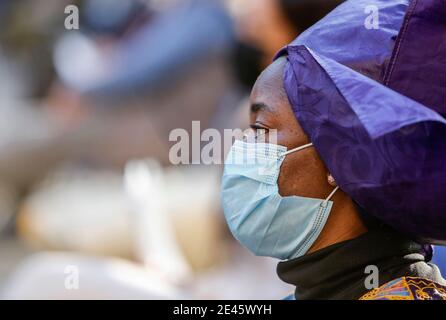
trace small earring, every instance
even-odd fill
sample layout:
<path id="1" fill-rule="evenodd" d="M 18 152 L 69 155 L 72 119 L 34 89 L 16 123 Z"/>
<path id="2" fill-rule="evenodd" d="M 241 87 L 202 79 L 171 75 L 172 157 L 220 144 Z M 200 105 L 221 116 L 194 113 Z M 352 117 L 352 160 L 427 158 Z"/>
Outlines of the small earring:
<path id="1" fill-rule="evenodd" d="M 327 175 L 327 180 L 330 185 L 334 187 L 338 186 L 337 185 L 337 184 L 333 176 L 329 173 Z"/>

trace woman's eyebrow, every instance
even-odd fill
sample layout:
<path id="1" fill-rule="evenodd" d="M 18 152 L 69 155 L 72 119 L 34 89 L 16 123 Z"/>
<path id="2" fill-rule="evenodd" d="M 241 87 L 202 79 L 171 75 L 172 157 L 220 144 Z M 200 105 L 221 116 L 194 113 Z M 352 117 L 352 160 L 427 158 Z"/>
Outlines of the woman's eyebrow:
<path id="1" fill-rule="evenodd" d="M 251 108 L 250 108 L 252 113 L 256 113 L 260 111 L 265 111 L 273 113 L 271 112 L 273 112 L 271 108 L 267 105 L 265 103 L 259 102 L 261 103 L 255 103 L 251 104 Z"/>

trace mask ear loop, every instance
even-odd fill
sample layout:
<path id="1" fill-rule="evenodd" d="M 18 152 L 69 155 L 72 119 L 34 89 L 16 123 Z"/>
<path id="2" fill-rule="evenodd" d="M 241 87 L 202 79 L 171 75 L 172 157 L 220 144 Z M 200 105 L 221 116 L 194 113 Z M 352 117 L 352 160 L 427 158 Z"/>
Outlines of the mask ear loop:
<path id="1" fill-rule="evenodd" d="M 309 143 L 309 144 L 304 145 L 288 151 L 283 153 L 281 156 L 283 157 L 295 152 L 300 151 L 302 150 L 313 146 L 313 143 Z M 339 189 L 339 186 L 337 186 L 326 199 L 322 202 L 321 207 L 326 208 L 330 200 Z"/>
<path id="2" fill-rule="evenodd" d="M 313 143 L 309 143 L 309 144 L 304 145 L 288 151 L 283 153 L 283 154 L 280 155 L 282 156 L 286 156 L 290 154 L 313 146 Z"/>
<path id="3" fill-rule="evenodd" d="M 321 207 L 326 208 L 328 204 L 328 203 L 330 200 L 339 189 L 339 186 L 337 186 L 326 199 L 322 202 Z"/>

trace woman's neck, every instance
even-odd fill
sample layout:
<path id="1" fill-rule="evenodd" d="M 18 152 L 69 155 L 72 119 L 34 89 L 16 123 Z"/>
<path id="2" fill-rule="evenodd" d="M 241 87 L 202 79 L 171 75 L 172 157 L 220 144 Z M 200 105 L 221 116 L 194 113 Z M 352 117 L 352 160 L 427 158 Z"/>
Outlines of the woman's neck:
<path id="1" fill-rule="evenodd" d="M 373 229 L 354 239 L 338 243 L 332 245 L 295 259 L 279 263 L 277 270 L 279 276 L 283 281 L 296 286 L 296 298 L 304 300 L 309 299 L 357 299 L 366 293 L 370 291 L 366 281 L 370 274 L 366 271 L 368 266 L 374 266 L 379 272 L 376 285 L 380 286 L 398 278 L 406 276 L 427 278 L 438 282 L 441 277 L 433 266 L 427 263 L 430 259 L 429 254 L 424 246 L 413 241 L 401 235 L 388 227 L 382 226 Z"/>

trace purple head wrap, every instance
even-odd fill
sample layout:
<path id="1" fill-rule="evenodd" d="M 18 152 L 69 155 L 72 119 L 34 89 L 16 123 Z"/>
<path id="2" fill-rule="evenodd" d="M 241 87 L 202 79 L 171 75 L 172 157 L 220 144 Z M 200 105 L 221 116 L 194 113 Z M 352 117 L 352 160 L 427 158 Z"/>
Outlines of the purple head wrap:
<path id="1" fill-rule="evenodd" d="M 284 82 L 286 91 L 296 117 L 340 187 L 365 211 L 402 232 L 427 243 L 446 244 L 446 121 L 444 117 L 446 113 L 446 0 L 355 0 L 345 2 L 289 45 L 280 51 L 278 56 L 286 55 L 288 61 L 285 69 Z M 378 28 L 367 28 L 365 23 L 369 6 L 378 9 Z"/>

